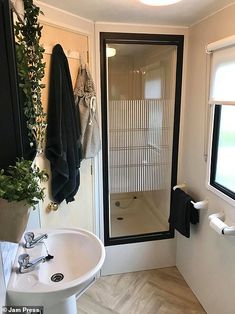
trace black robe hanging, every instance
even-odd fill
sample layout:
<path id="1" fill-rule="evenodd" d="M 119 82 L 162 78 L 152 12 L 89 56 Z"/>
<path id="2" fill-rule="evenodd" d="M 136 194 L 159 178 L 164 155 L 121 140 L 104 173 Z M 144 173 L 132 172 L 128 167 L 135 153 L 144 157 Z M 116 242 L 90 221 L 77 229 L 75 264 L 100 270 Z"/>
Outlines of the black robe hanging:
<path id="1" fill-rule="evenodd" d="M 58 44 L 53 48 L 51 61 L 49 94 L 48 111 L 48 120 L 45 155 L 50 162 L 52 175 L 51 182 L 51 191 L 53 199 L 58 203 L 60 203 L 65 199 L 67 203 L 73 201 L 74 197 L 78 190 L 80 182 L 80 175 L 79 170 L 81 158 L 80 129 L 79 122 L 76 118 L 74 98 L 72 85 L 67 58 L 66 57 L 61 46 Z"/>

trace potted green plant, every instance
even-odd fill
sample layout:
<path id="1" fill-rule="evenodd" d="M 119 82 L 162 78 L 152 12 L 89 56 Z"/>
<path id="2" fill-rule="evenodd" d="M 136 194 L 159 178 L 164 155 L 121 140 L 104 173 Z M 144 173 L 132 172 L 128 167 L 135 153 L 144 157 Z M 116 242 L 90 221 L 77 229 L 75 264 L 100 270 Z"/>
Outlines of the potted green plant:
<path id="1" fill-rule="evenodd" d="M 35 205 L 44 198 L 44 189 L 40 186 L 40 182 L 44 180 L 46 175 L 47 175 L 44 170 L 40 170 L 37 166 L 32 164 L 32 161 L 21 159 L 16 162 L 15 166 L 9 166 L 8 169 L 0 171 L 0 221 L 1 225 L 0 230 L 0 241 L 19 242 L 26 227 L 30 211 L 30 208 L 35 209 Z"/>

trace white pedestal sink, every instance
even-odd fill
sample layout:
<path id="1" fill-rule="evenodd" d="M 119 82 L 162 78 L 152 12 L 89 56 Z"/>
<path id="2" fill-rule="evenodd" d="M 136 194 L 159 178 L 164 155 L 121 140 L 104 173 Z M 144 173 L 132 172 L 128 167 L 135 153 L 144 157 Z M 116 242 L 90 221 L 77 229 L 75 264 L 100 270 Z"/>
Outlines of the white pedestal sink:
<path id="1" fill-rule="evenodd" d="M 44 233 L 48 233 L 48 238 L 43 241 L 46 244 L 41 243 L 30 249 L 25 249 L 22 243 L 20 243 L 7 291 L 7 301 L 8 305 L 25 306 L 44 306 L 44 314 L 77 314 L 75 295 L 79 293 L 88 286 L 94 279 L 96 274 L 100 269 L 104 261 L 105 255 L 104 247 L 101 241 L 93 234 L 87 231 L 79 229 L 42 229 L 33 231 L 36 236 Z M 29 254 L 30 260 L 47 255 L 46 246 L 49 254 L 54 256 L 54 258 L 39 265 L 33 271 L 22 274 L 18 273 L 18 256 L 24 253 Z M 52 281 L 53 277 L 61 281 L 56 282 Z"/>

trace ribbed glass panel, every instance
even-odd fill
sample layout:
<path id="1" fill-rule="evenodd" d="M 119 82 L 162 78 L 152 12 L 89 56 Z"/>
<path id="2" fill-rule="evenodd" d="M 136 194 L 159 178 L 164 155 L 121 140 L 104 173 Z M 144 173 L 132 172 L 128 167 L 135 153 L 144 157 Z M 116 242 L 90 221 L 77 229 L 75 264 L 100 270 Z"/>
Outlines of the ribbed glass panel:
<path id="1" fill-rule="evenodd" d="M 170 178 L 171 174 L 171 155 L 173 127 L 173 109 L 174 105 L 173 101 L 161 100 L 153 99 L 155 100 L 118 100 L 109 102 L 109 164 L 110 185 L 109 187 L 110 193 L 115 193 L 145 191 L 169 189 Z"/>

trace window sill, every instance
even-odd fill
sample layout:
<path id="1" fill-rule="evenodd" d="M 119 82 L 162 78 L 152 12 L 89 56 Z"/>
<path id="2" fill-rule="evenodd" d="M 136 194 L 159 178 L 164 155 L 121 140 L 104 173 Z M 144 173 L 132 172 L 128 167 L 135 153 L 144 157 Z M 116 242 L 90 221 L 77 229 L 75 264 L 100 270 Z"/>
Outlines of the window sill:
<path id="1" fill-rule="evenodd" d="M 225 194 L 214 187 L 209 184 L 211 183 L 207 183 L 206 185 L 207 189 L 214 193 L 215 194 L 228 203 L 234 207 L 235 207 L 235 200 Z"/>

